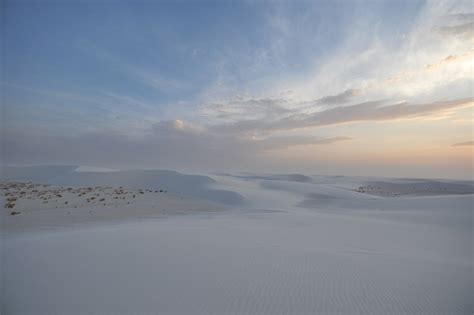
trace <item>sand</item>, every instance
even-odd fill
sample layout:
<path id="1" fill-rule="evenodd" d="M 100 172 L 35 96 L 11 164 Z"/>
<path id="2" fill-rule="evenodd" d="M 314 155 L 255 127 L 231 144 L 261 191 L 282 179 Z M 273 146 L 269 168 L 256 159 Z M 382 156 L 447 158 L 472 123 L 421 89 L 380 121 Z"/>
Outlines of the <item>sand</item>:
<path id="1" fill-rule="evenodd" d="M 222 205 L 216 204 L 208 201 L 198 200 L 189 197 L 167 192 L 166 190 L 136 189 L 127 189 L 123 187 L 92 186 L 88 187 L 73 187 L 53 186 L 45 184 L 35 184 L 31 182 L 0 182 L 0 192 L 2 196 L 1 201 L 5 207 L 2 213 L 2 229 L 4 233 L 18 232 L 36 230 L 49 230 L 90 223 L 107 222 L 117 222 L 127 220 L 135 220 L 170 215 L 185 214 L 200 211 L 204 212 L 221 211 L 225 209 Z"/>
<path id="2" fill-rule="evenodd" d="M 63 195 L 47 200 L 59 208 L 35 209 L 26 206 L 32 199 L 16 204 L 24 213 L 7 217 L 9 221 L 36 217 L 29 223 L 35 225 L 43 213 L 55 217 L 73 209 L 60 203 L 66 198 L 74 205 L 84 204 L 84 209 L 93 209 L 96 213 L 83 223 L 52 228 L 44 225 L 42 229 L 11 229 L 2 235 L 2 314 L 307 314 L 473 314 L 473 249 L 472 236 L 474 195 L 468 192 L 473 183 L 452 181 L 301 175 L 222 174 L 211 175 L 212 183 L 200 183 L 208 189 L 230 191 L 243 196 L 247 202 L 240 205 L 216 205 L 211 212 L 204 205 L 211 204 L 209 200 L 198 200 L 172 193 L 145 192 L 127 207 L 128 199 L 115 200 L 117 187 L 98 187 L 94 188 L 107 205 L 89 205 L 83 196 L 69 195 L 67 188 L 79 190 L 88 188 L 77 186 L 48 186 L 43 189 Z M 105 216 L 113 211 L 128 213 L 118 221 Z M 377 193 L 359 191 L 359 187 L 375 186 Z M 155 209 L 169 209 L 165 216 L 155 216 Z M 124 182 L 122 190 L 133 194 L 140 189 L 127 187 Z M 141 208 L 153 210 L 136 221 Z M 94 221 L 103 212 L 104 220 Z M 140 181 L 134 176 L 134 186 Z M 421 183 L 413 190 L 414 183 Z"/>
<path id="3" fill-rule="evenodd" d="M 136 189 L 165 190 L 169 192 L 176 193 L 199 199 L 201 199 L 228 205 L 241 205 L 245 203 L 245 198 L 237 192 L 218 188 L 214 179 L 209 176 L 185 174 L 174 171 L 164 170 L 130 170 L 101 172 L 91 171 L 85 171 L 81 166 L 56 166 L 11 167 L 3 167 L 1 177 L 5 181 L 31 181 L 42 184 L 48 184 L 56 186 L 65 186 L 88 187 L 94 186 L 111 187 L 117 187 L 122 186 L 132 189 Z"/>

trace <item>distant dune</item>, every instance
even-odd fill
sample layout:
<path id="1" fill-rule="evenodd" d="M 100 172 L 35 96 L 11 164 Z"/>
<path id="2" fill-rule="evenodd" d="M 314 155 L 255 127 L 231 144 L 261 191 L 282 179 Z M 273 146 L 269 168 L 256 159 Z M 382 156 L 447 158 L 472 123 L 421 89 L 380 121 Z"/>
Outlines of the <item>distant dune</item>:
<path id="1" fill-rule="evenodd" d="M 237 205 L 242 204 L 246 201 L 243 196 L 235 192 L 226 190 L 216 189 L 212 187 L 215 182 L 215 180 L 208 176 L 182 174 L 174 171 L 160 170 L 141 170 L 111 171 L 107 172 L 101 171 L 77 171 L 78 166 L 35 166 L 31 167 L 4 167 L 3 173 L 1 177 L 2 181 L 30 181 L 59 186 L 76 186 L 80 187 L 95 186 L 110 186 L 115 187 L 122 186 L 131 189 L 163 189 L 170 192 L 182 194 L 195 198 L 216 202 L 228 205 Z"/>
<path id="2" fill-rule="evenodd" d="M 65 227 L 88 223 L 130 221 L 162 216 L 170 215 L 220 211 L 225 210 L 224 206 L 218 204 L 182 196 L 177 194 L 169 193 L 165 190 L 137 189 L 127 189 L 123 187 L 94 186 L 82 187 L 73 187 L 55 186 L 44 184 L 35 184 L 31 182 L 10 182 L 0 182 L 0 201 L 4 207 L 1 217 L 3 224 L 3 232 L 18 232 Z"/>
<path id="3" fill-rule="evenodd" d="M 72 172 L 79 167 L 78 166 L 68 165 L 49 165 L 45 166 L 5 166 L 1 168 L 0 177 L 3 181 L 9 180 L 14 181 L 28 181 L 41 182 L 46 183 L 54 179 L 55 177 L 64 175 L 65 173 Z"/>
<path id="4" fill-rule="evenodd" d="M 229 174 L 223 174 L 221 175 L 228 176 L 232 176 L 238 178 L 250 180 L 260 179 L 263 180 L 281 180 L 285 181 L 302 182 L 311 182 L 313 179 L 310 177 L 305 175 L 299 174 L 287 174 L 265 175 L 259 175 L 245 174 L 241 175 Z"/>
<path id="5" fill-rule="evenodd" d="M 432 180 L 415 180 L 403 179 L 405 180 L 381 181 L 370 181 L 367 185 L 361 186 L 357 189 L 358 192 L 371 194 L 381 196 L 388 196 L 417 195 L 421 196 L 432 195 L 470 194 L 474 194 L 474 183 L 465 181 L 459 182 Z"/>

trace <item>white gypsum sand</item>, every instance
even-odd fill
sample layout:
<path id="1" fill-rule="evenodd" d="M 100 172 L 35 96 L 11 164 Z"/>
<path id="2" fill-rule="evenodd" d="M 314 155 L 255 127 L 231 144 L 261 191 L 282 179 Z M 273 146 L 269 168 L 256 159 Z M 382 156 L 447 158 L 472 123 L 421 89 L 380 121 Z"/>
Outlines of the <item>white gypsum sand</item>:
<path id="1" fill-rule="evenodd" d="M 2 240 L 3 256 L 2 278 L 3 296 L 2 311 L 6 314 L 380 314 L 470 314 L 473 308 L 472 239 L 473 207 L 472 182 L 442 181 L 422 181 L 431 193 L 411 194 L 411 186 L 421 180 L 400 180 L 352 177 L 265 175 L 227 175 L 212 175 L 213 180 L 206 189 L 230 191 L 242 196 L 247 202 L 233 207 L 205 209 L 209 203 L 168 193 L 145 192 L 135 205 L 127 207 L 128 198 L 116 201 L 114 190 L 139 191 L 125 186 L 112 188 L 99 187 L 97 193 L 111 199 L 111 206 L 96 205 L 95 212 L 122 211 L 127 214 L 118 221 L 106 216 L 97 224 L 81 224 L 73 229 L 68 228 L 41 230 L 29 229 L 19 234 L 7 229 Z M 140 215 L 139 204 L 153 204 L 159 210 L 168 202 L 175 202 L 178 208 L 168 207 L 168 216 Z M 384 194 L 359 192 L 358 188 L 375 183 L 395 183 L 383 185 Z M 24 218 L 35 213 L 39 221 L 43 210 L 39 208 L 24 213 Z M 59 207 L 46 215 L 53 216 L 69 208 Z M 172 216 L 174 209 L 180 208 L 187 216 Z M 6 217 L 11 221 L 23 218 L 21 214 Z M 32 200 L 26 199 L 25 203 L 18 202 L 19 209 Z M 58 189 L 52 185 L 43 189 Z M 72 204 L 81 201 L 70 198 Z M 400 189 L 402 182 L 409 186 Z"/>
<path id="2" fill-rule="evenodd" d="M 208 201 L 198 200 L 168 192 L 162 189 L 127 189 L 123 187 L 106 187 L 102 186 L 84 187 L 63 187 L 27 182 L 2 182 L 0 186 L 0 191 L 3 195 L 5 211 L 2 212 L 3 222 L 3 231 L 8 232 L 13 232 L 37 229 L 47 229 L 94 222 L 115 222 L 123 220 L 134 220 L 172 214 L 184 214 L 197 211 L 216 211 L 223 210 L 223 206 Z"/>

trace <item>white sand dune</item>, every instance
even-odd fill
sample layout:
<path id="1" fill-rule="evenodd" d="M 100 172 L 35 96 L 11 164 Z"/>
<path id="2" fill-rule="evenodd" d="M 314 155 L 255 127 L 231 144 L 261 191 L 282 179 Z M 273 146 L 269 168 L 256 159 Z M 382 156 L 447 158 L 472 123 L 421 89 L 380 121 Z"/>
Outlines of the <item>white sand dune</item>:
<path id="1" fill-rule="evenodd" d="M 4 234 L 2 241 L 3 254 L 2 279 L 2 314 L 349 314 L 473 314 L 473 253 L 472 236 L 474 195 L 468 193 L 471 182 L 447 181 L 440 186 L 427 184 L 428 180 L 408 180 L 321 176 L 241 175 L 212 175 L 213 182 L 205 177 L 190 178 L 198 188 L 204 180 L 210 189 L 232 191 L 246 199 L 245 204 L 224 210 L 218 207 L 206 210 L 206 204 L 180 195 L 147 192 L 142 195 L 143 200 L 128 208 L 123 205 L 128 199 L 120 200 L 116 209 L 113 204 L 116 188 L 98 187 L 98 193 L 110 198 L 111 206 L 94 206 L 95 211 L 139 211 L 148 204 L 161 209 L 167 203 L 172 203 L 167 216 L 143 216 L 147 220 L 136 221 L 134 215 L 108 225 L 107 216 L 97 224 L 82 224 L 73 229 L 67 228 Z M 360 186 L 373 185 L 374 181 L 388 194 L 357 192 Z M 56 176 L 57 182 L 66 183 L 66 179 L 73 179 L 75 184 L 90 182 L 91 178 Z M 428 189 L 413 194 L 411 187 L 415 182 Z M 114 180 L 133 179 L 132 173 L 120 173 Z M 38 221 L 42 209 L 30 210 L 22 219 L 34 213 Z M 31 199 L 17 207 L 37 207 Z M 172 216 L 173 210 L 181 209 L 185 216 Z M 152 178 L 139 173 L 139 181 Z M 13 215 L 8 220 L 20 219 L 22 215 Z M 68 209 L 60 207 L 51 216 Z M 131 188 L 122 188 L 130 192 L 138 190 Z"/>
<path id="2" fill-rule="evenodd" d="M 68 172 L 72 172 L 79 167 L 78 166 L 62 165 L 44 165 L 40 166 L 1 166 L 0 178 L 5 181 L 7 180 L 14 181 L 33 181 L 37 182 L 46 183 L 53 179 L 57 176 L 60 176 Z"/>
<path id="3" fill-rule="evenodd" d="M 36 184 L 29 182 L 5 182 L 0 184 L 0 192 L 3 196 L 0 201 L 5 207 L 1 214 L 3 226 L 3 232 L 10 232 L 29 231 L 41 229 L 54 229 L 87 223 L 108 222 L 118 222 L 126 220 L 135 220 L 170 215 L 198 212 L 221 211 L 225 209 L 222 205 L 201 200 L 194 199 L 162 190 L 138 189 L 128 189 L 121 187 L 96 186 L 92 187 L 72 187 L 54 186 L 42 184 Z"/>
<path id="4" fill-rule="evenodd" d="M 118 171 L 113 169 L 100 167 L 88 166 L 80 165 L 82 166 L 79 166 L 73 171 L 78 172 L 111 172 Z"/>
<path id="5" fill-rule="evenodd" d="M 264 175 L 250 174 L 246 173 L 248 174 L 222 174 L 223 176 L 227 176 L 248 180 L 278 180 L 282 181 L 305 182 L 311 182 L 313 179 L 310 177 L 305 175 L 299 174 L 276 174 L 278 175 L 270 174 Z"/>
<path id="6" fill-rule="evenodd" d="M 97 186 L 108 186 L 117 187 L 122 186 L 131 189 L 162 189 L 170 192 L 177 193 L 200 199 L 231 205 L 238 205 L 244 203 L 245 199 L 240 195 L 232 191 L 215 189 L 211 186 L 216 182 L 211 177 L 207 176 L 181 174 L 177 172 L 164 170 L 135 170 L 104 172 L 102 171 L 77 171 L 78 166 L 40 166 L 36 167 L 5 167 L 2 177 L 3 180 L 30 180 L 36 182 L 49 184 L 57 186 L 76 186 L 80 187 Z"/>
<path id="7" fill-rule="evenodd" d="M 393 181 L 369 181 L 365 186 L 361 186 L 356 190 L 359 192 L 382 196 L 418 195 L 441 195 L 464 194 L 474 194 L 474 183 L 465 181 L 459 182 L 432 180 L 395 180 Z"/>

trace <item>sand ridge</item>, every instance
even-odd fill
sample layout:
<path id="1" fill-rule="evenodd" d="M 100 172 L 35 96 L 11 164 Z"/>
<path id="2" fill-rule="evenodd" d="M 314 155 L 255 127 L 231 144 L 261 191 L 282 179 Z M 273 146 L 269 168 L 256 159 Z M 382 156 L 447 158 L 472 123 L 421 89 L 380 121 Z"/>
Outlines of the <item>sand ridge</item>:
<path id="1" fill-rule="evenodd" d="M 220 205 L 210 202 L 199 200 L 168 192 L 162 189 L 128 189 L 121 187 L 96 186 L 92 187 L 68 187 L 28 182 L 0 182 L 0 193 L 4 198 L 3 225 L 3 231 L 15 231 L 62 226 L 81 223 L 101 221 L 108 221 L 143 218 L 143 217 L 173 214 L 181 214 L 198 211 L 216 211 L 225 209 Z"/>

